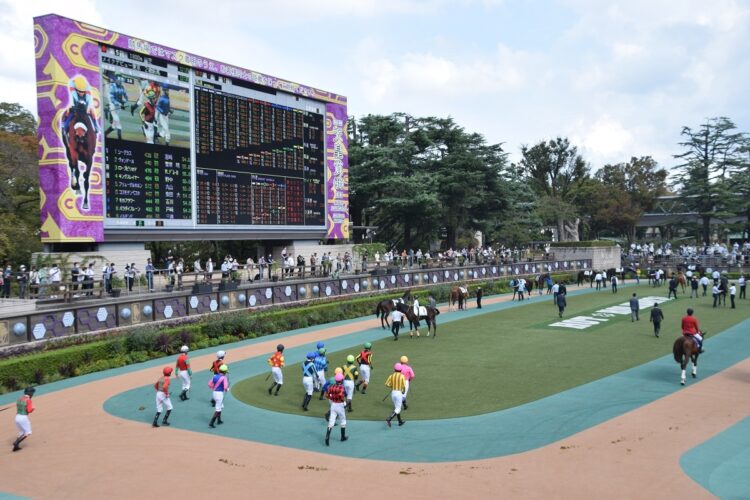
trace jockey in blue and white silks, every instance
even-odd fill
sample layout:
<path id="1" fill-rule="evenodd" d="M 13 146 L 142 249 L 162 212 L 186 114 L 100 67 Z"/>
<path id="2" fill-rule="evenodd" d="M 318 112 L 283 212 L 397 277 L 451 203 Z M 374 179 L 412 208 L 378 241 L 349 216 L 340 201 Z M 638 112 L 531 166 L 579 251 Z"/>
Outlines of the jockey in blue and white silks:
<path id="1" fill-rule="evenodd" d="M 172 112 L 171 103 L 168 90 L 166 86 L 162 84 L 162 91 L 156 102 L 156 123 L 157 121 L 158 134 L 163 138 L 168 146 L 171 138 L 169 126 L 169 116 Z"/>
<path id="2" fill-rule="evenodd" d="M 118 138 L 121 139 L 122 129 L 119 112 L 125 108 L 128 100 L 128 96 L 123 84 L 123 79 L 121 75 L 115 75 L 114 80 L 110 82 L 108 95 L 110 105 L 109 109 L 111 120 L 111 128 L 105 133 L 109 133 L 113 129 L 117 131 Z"/>
<path id="3" fill-rule="evenodd" d="M 81 75 L 77 75 L 70 80 L 68 85 L 69 95 L 69 101 L 70 107 L 66 112 L 63 118 L 63 130 L 66 132 L 74 115 L 73 110 L 80 102 L 86 105 L 86 112 L 89 116 L 97 134 L 99 133 L 98 123 L 94 112 L 91 88 L 85 77 Z"/>

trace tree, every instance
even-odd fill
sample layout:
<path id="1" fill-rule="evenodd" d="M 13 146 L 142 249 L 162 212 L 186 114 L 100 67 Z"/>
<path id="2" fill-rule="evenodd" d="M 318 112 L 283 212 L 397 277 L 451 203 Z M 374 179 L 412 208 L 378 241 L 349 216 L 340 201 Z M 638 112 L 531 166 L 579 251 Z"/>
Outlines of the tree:
<path id="1" fill-rule="evenodd" d="M 468 133 L 450 118 L 443 119 L 427 118 L 425 123 L 431 146 L 427 150 L 432 152 L 432 158 L 425 166 L 437 180 L 437 193 L 441 215 L 440 219 L 446 231 L 445 245 L 450 248 L 458 248 L 458 236 L 461 229 L 473 233 L 480 230 L 486 234 L 492 226 L 490 222 L 508 206 L 509 193 L 503 180 L 503 172 L 507 167 L 507 155 L 503 150 L 501 145 L 488 145 L 480 134 Z"/>
<path id="2" fill-rule="evenodd" d="M 382 239 L 391 246 L 411 247 L 415 243 L 427 245 L 437 234 L 439 212 L 437 211 L 436 180 L 424 170 L 425 152 L 429 144 L 421 130 L 418 122 L 407 114 L 394 114 L 389 116 L 368 115 L 355 123 L 353 136 L 350 145 L 350 208 L 354 225 L 378 225 Z"/>
<path id="3" fill-rule="evenodd" d="M 21 136 L 33 136 L 36 131 L 36 122 L 33 115 L 19 104 L 13 103 L 0 102 L 0 130 L 13 134 Z"/>
<path id="4" fill-rule="evenodd" d="M 570 201 L 572 195 L 577 185 L 589 177 L 589 168 L 577 151 L 576 146 L 571 146 L 567 138 L 558 138 L 545 142 L 541 142 L 531 147 L 523 146 L 520 167 L 525 178 L 536 195 L 543 199 L 538 205 L 540 216 L 545 223 L 556 226 L 559 240 L 564 241 L 566 237 L 566 226 L 571 227 L 571 221 L 576 219 L 579 212 L 578 207 Z"/>
<path id="5" fill-rule="evenodd" d="M 594 218 L 599 222 L 609 225 L 617 231 L 618 235 L 625 235 L 629 241 L 634 241 L 637 224 L 643 214 L 653 209 L 657 198 L 667 193 L 666 181 L 667 171 L 658 168 L 658 163 L 649 156 L 638 158 L 632 157 L 629 162 L 612 165 L 606 165 L 595 174 L 596 179 L 600 182 L 603 187 L 602 194 L 597 201 L 598 209 L 594 214 Z"/>
<path id="6" fill-rule="evenodd" d="M 0 260 L 7 259 L 17 264 L 28 263 L 32 252 L 42 250 L 39 238 L 40 202 L 37 157 L 37 143 L 33 116 L 18 104 L 0 103 L 0 235 Z"/>
<path id="7" fill-rule="evenodd" d="M 500 145 L 488 145 L 481 135 L 467 132 L 450 118 L 416 118 L 401 113 L 388 116 L 368 116 L 354 122 L 350 145 L 351 211 L 355 225 L 378 225 L 380 237 L 392 246 L 425 247 L 440 237 L 441 227 L 446 233 L 446 246 L 457 248 L 459 234 L 479 230 L 487 231 L 498 214 L 507 204 L 507 193 L 502 176 L 506 163 L 506 155 Z"/>
<path id="8" fill-rule="evenodd" d="M 690 208 L 698 213 L 702 221 L 701 234 L 704 242 L 710 242 L 710 226 L 712 218 L 725 218 L 734 214 L 731 205 L 731 185 L 729 181 L 732 174 L 740 170 L 743 164 L 743 155 L 747 142 L 746 134 L 737 132 L 735 124 L 727 117 L 717 117 L 709 119 L 696 130 L 684 126 L 681 133 L 685 140 L 679 143 L 686 150 L 674 157 L 684 162 L 676 166 L 679 174 L 676 185 L 681 187 L 681 193 L 686 199 Z"/>

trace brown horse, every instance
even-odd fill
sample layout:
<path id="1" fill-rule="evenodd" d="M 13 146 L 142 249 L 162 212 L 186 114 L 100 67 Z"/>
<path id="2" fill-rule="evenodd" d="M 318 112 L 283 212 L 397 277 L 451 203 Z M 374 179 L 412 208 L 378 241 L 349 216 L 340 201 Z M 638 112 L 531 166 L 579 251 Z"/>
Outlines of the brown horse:
<path id="1" fill-rule="evenodd" d="M 469 297 L 468 290 L 465 286 L 460 287 L 454 287 L 451 289 L 449 305 L 449 311 L 451 311 L 454 305 L 454 304 L 458 303 L 458 310 L 463 310 Z M 462 289 L 464 290 L 462 293 Z"/>
<path id="2" fill-rule="evenodd" d="M 96 147 L 96 132 L 84 102 L 80 102 L 67 112 L 74 114 L 66 130 L 61 131 L 69 166 L 70 174 L 70 187 L 77 196 L 81 194 L 80 182 L 79 177 L 83 172 L 84 198 L 81 209 L 88 210 L 89 206 L 88 198 L 89 190 L 89 180 Z M 85 170 L 80 169 L 80 163 L 85 164 Z"/>
<path id="3" fill-rule="evenodd" d="M 686 380 L 686 368 L 688 364 L 692 362 L 692 377 L 697 378 L 697 362 L 700 352 L 696 342 L 689 336 L 683 335 L 676 339 L 673 346 L 673 353 L 675 361 L 681 365 L 681 384 L 685 386 Z M 705 340 L 705 332 L 701 332 L 701 333 Z"/>
<path id="4" fill-rule="evenodd" d="M 425 314 L 418 317 L 414 312 L 414 308 L 404 303 L 400 303 L 395 307 L 404 314 L 410 325 L 410 331 L 409 329 L 410 338 L 413 338 L 413 333 L 416 332 L 416 336 L 420 337 L 419 326 L 419 320 L 425 320 L 427 324 L 427 336 L 429 337 L 431 332 L 433 334 L 433 338 L 436 338 L 437 323 L 436 322 L 436 316 L 440 314 L 439 310 L 429 307 L 424 307 Z"/>
<path id="5" fill-rule="evenodd" d="M 404 304 L 412 298 L 410 289 L 405 291 L 404 295 L 399 299 L 384 299 L 377 304 L 375 312 L 376 317 L 380 315 L 381 325 L 382 328 L 390 327 L 388 317 L 400 302 Z"/>
<path id="6" fill-rule="evenodd" d="M 683 293 L 684 294 L 686 289 L 687 281 L 685 274 L 683 272 L 679 272 L 676 277 L 677 281 L 680 286 Z"/>

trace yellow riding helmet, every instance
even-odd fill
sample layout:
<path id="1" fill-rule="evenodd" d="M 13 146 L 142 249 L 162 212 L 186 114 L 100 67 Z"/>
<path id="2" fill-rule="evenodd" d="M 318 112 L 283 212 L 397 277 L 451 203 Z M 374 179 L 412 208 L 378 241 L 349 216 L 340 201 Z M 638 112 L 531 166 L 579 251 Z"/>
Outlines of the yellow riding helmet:
<path id="1" fill-rule="evenodd" d="M 222 364 L 219 368 L 219 371 L 223 373 L 229 372 L 228 371 L 228 366 L 226 364 Z"/>
<path id="2" fill-rule="evenodd" d="M 74 87 L 77 91 L 81 92 L 85 92 L 88 88 L 88 83 L 84 77 L 80 75 L 75 77 L 73 81 Z"/>
<path id="3" fill-rule="evenodd" d="M 405 356 L 401 356 L 400 361 L 402 364 L 407 363 L 408 363 L 409 360 L 407 356 L 403 355 Z"/>
<path id="4" fill-rule="evenodd" d="M 338 374 L 343 373 L 343 369 L 340 367 L 336 367 L 334 371 L 335 374 Z"/>
<path id="5" fill-rule="evenodd" d="M 147 98 L 151 100 L 155 98 L 156 96 L 156 94 L 154 90 L 152 89 L 148 89 L 145 94 Z"/>

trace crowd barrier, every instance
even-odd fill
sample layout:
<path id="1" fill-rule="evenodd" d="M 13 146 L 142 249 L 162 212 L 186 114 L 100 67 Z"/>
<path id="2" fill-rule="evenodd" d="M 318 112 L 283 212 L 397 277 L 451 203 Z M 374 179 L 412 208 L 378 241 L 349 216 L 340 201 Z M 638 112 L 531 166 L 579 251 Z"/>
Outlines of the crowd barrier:
<path id="1" fill-rule="evenodd" d="M 547 273 L 573 272 L 591 268 L 591 260 L 547 261 L 506 264 L 495 264 L 429 269 L 374 270 L 369 274 L 351 275 L 339 277 L 318 277 L 292 282 L 268 282 L 240 285 L 226 284 L 217 290 L 213 287 L 197 284 L 190 290 L 102 299 L 84 304 L 53 304 L 48 309 L 0 319 L 0 348 L 27 342 L 124 327 L 232 310 L 250 310 L 257 307 L 306 301 L 324 297 L 351 296 L 376 291 L 395 291 L 415 287 L 425 287 L 497 279 L 508 279 L 518 276 L 531 276 Z"/>

